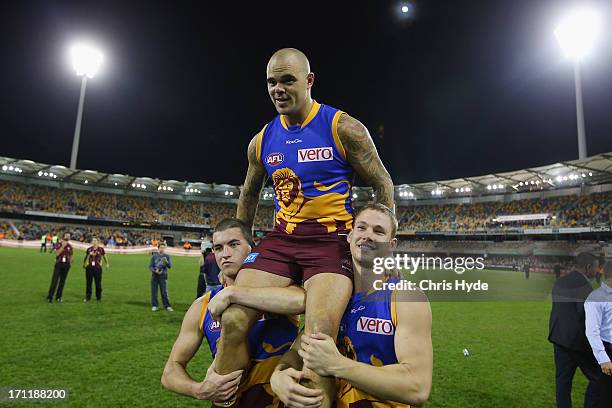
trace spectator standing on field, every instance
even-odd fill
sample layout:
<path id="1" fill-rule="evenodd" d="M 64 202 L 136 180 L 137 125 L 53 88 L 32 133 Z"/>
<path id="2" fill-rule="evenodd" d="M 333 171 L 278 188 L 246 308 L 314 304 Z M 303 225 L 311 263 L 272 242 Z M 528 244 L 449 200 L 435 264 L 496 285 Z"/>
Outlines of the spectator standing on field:
<path id="1" fill-rule="evenodd" d="M 45 233 L 41 238 L 41 243 L 40 252 L 47 252 L 47 238 Z"/>
<path id="2" fill-rule="evenodd" d="M 92 238 L 92 246 L 87 249 L 83 263 L 83 267 L 85 268 L 86 276 L 86 294 L 84 302 L 88 302 L 91 300 L 92 292 L 92 281 L 95 281 L 96 291 L 96 297 L 97 301 L 101 301 L 102 291 L 102 258 L 105 262 L 107 270 L 109 267 L 109 263 L 104 250 L 99 244 L 98 238 Z"/>
<path id="3" fill-rule="evenodd" d="M 219 279 L 220 269 L 216 261 L 215 255 L 212 250 L 205 256 L 204 263 L 204 271 L 207 289 L 207 291 L 211 291 L 222 286 L 222 285 Z"/>
<path id="4" fill-rule="evenodd" d="M 199 260 L 199 269 L 197 289 L 196 299 L 200 297 L 207 292 L 206 278 L 205 271 L 205 259 L 208 254 L 212 252 L 210 248 L 205 248 L 207 249 L 202 248 L 202 251 Z"/>
<path id="5" fill-rule="evenodd" d="M 58 243 L 59 239 L 58 235 L 55 233 L 54 232 L 51 238 L 51 242 L 53 250 L 54 251 L 50 251 L 51 254 L 55 254 L 54 253 L 55 248 Z"/>
<path id="6" fill-rule="evenodd" d="M 70 243 L 70 233 L 65 233 L 61 242 L 56 244 L 54 248 L 54 252 L 56 256 L 56 260 L 54 268 L 51 282 L 47 297 L 48 302 L 52 303 L 54 295 L 56 302 L 62 302 L 63 290 L 72 261 L 73 249 Z"/>
<path id="7" fill-rule="evenodd" d="M 600 382 L 601 400 L 601 407 L 612 407 L 612 298 L 612 262 L 609 261 L 605 267 L 600 263 L 603 269 L 604 276 L 604 280 L 599 288 L 595 290 L 589 295 L 584 304 L 586 319 L 586 335 L 593 351 L 593 354 L 599 365 L 602 373 Z"/>
<path id="8" fill-rule="evenodd" d="M 167 289 L 168 269 L 172 268 L 172 263 L 169 255 L 165 253 L 166 245 L 163 243 L 158 246 L 158 252 L 154 252 L 151 257 L 149 267 L 152 274 L 151 277 L 151 301 L 152 311 L 158 311 L 158 300 L 157 296 L 158 286 L 161 293 L 162 301 L 164 308 L 169 312 L 173 311 L 168 296 Z"/>
<path id="9" fill-rule="evenodd" d="M 599 385 L 601 372 L 585 334 L 585 319 L 584 302 L 593 289 L 590 281 L 593 277 L 598 267 L 598 258 L 587 252 L 578 255 L 575 260 L 572 271 L 555 282 L 552 292 L 553 305 L 550 317 L 548 339 L 554 346 L 554 357 L 556 372 L 556 399 L 558 408 L 571 408 L 572 381 L 578 366 L 589 381 L 585 394 L 584 403 L 584 408 L 600 408 L 600 396 Z"/>

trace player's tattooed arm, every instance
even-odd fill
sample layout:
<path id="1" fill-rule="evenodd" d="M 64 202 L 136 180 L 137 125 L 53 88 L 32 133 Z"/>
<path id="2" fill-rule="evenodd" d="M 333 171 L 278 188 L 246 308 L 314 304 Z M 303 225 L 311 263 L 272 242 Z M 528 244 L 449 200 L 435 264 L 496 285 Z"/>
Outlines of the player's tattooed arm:
<path id="1" fill-rule="evenodd" d="M 342 114 L 338 121 L 337 129 L 338 135 L 346 153 L 346 157 L 348 161 L 362 179 L 373 188 L 375 196 L 375 202 L 383 204 L 395 211 L 394 194 L 394 188 L 392 180 L 388 172 L 381 161 L 373 141 L 366 127 L 356 119 L 346 114 Z"/>
<path id="2" fill-rule="evenodd" d="M 250 230 L 253 225 L 256 209 L 259 201 L 259 197 L 265 180 L 266 172 L 265 168 L 257 156 L 257 134 L 249 144 L 247 153 L 248 159 L 248 168 L 245 180 L 239 197 L 236 218 L 242 220 Z"/>

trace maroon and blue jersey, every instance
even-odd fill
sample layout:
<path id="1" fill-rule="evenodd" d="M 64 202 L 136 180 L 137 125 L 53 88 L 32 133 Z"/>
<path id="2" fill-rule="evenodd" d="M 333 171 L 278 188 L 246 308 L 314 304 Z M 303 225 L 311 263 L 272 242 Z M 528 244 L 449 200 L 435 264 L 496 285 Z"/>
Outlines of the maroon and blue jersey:
<path id="1" fill-rule="evenodd" d="M 381 366 L 399 363 L 395 351 L 395 334 L 397 322 L 395 291 L 386 289 L 368 293 L 364 292 L 356 293 L 352 296 L 341 320 L 338 337 L 338 348 L 343 355 L 350 359 L 374 366 Z M 385 407 L 400 408 L 408 407 L 407 405 L 383 400 L 354 387 L 348 381 L 340 380 L 337 392 L 336 408 L 362 407 L 367 408 L 381 408 Z M 388 282 L 398 282 L 400 278 L 392 278 Z"/>
<path id="2" fill-rule="evenodd" d="M 383 290 L 377 290 L 370 293 L 363 292 L 355 293 L 350 300 L 341 321 L 338 338 L 340 348 L 344 355 L 354 360 L 364 363 L 377 366 L 397 363 L 394 344 L 396 321 L 395 297 L 394 291 L 387 289 Z M 398 278 L 392 278 L 388 282 L 395 282 Z"/>
<path id="3" fill-rule="evenodd" d="M 315 102 L 307 118 L 301 125 L 288 126 L 283 115 L 278 116 L 263 128 L 257 137 L 257 157 L 264 166 L 274 186 L 276 211 L 275 220 L 275 230 L 289 234 L 304 235 L 312 235 L 351 230 L 353 220 L 353 211 L 351 203 L 351 192 L 354 176 L 354 171 L 346 159 L 346 154 L 338 135 L 337 127 L 339 118 L 343 112 L 335 108 Z"/>
<path id="4" fill-rule="evenodd" d="M 283 354 L 287 352 L 297 336 L 299 323 L 297 317 L 274 315 L 270 316 L 266 315 L 257 321 L 248 336 L 251 357 L 254 361 L 236 394 L 237 401 L 233 408 L 247 408 L 258 407 L 277 408 L 282 405 L 272 390 L 270 384 L 270 379 Z M 216 288 L 204 296 L 200 318 L 199 326 L 207 340 L 214 360 L 217 352 L 217 342 L 220 338 L 221 332 L 221 323 L 213 320 L 207 309 L 209 302 L 222 288 Z M 212 407 L 221 407 L 213 403 Z"/>
<path id="5" fill-rule="evenodd" d="M 280 315 L 272 315 L 266 314 L 257 321 L 251 330 L 248 337 L 250 348 L 250 354 L 251 358 L 258 361 L 267 359 L 274 356 L 282 356 L 290 347 L 297 336 L 298 328 L 298 322 L 296 318 Z M 206 294 L 203 303 L 199 326 L 207 340 L 214 359 L 217 351 L 217 342 L 220 338 L 221 334 L 221 323 L 214 320 L 207 309 L 208 303 L 219 291 L 223 290 L 222 286 L 221 288 L 217 288 Z"/>

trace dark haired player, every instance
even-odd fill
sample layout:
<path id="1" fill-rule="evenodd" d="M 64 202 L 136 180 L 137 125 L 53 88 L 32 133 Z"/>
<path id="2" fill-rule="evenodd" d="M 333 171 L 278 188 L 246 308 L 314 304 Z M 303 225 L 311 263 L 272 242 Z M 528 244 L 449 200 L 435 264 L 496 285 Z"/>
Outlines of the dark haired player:
<path id="1" fill-rule="evenodd" d="M 243 370 L 239 370 L 223 375 L 217 373 L 215 361 L 211 364 L 203 381 L 199 382 L 191 378 L 186 371 L 186 367 L 201 345 L 202 340 L 206 338 L 214 359 L 217 352 L 217 343 L 222 333 L 228 330 L 216 320 L 208 309 L 209 302 L 224 296 L 226 291 L 232 288 L 242 262 L 250 253 L 252 246 L 251 233 L 241 221 L 234 219 L 226 219 L 217 224 L 213 237 L 213 250 L 223 278 L 223 287 L 216 288 L 196 300 L 185 315 L 181 330 L 166 364 L 162 378 L 162 384 L 172 391 L 199 399 L 209 400 L 220 404 L 236 394 L 239 408 L 278 407 L 278 400 L 271 391 L 270 378 L 280 358 L 289 348 L 296 337 L 298 329 L 297 319 L 289 317 L 265 314 L 260 317 L 249 333 L 249 351 L 253 358 L 253 366 L 240 386 L 240 381 L 243 376 Z M 286 299 L 297 298 L 301 301 L 303 310 L 303 292 L 301 288 L 279 288 L 282 292 L 275 307 L 284 314 L 290 315 L 297 313 L 295 306 L 299 301 L 290 302 Z M 261 295 L 256 293 L 254 301 L 261 301 Z"/>

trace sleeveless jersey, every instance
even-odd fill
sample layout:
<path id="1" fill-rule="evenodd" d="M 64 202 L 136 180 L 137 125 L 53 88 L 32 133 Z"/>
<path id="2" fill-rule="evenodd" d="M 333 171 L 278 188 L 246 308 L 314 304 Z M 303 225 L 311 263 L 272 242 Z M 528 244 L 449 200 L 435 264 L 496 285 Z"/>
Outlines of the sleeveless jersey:
<path id="1" fill-rule="evenodd" d="M 255 323 L 249 334 L 248 338 L 250 349 L 250 353 L 253 363 L 248 373 L 248 377 L 241 384 L 236 395 L 237 401 L 235 408 L 257 407 L 257 406 L 274 408 L 279 406 L 279 400 L 272 391 L 269 383 L 272 374 L 282 355 L 287 352 L 297 336 L 299 322 L 291 317 L 275 315 L 270 316 L 266 315 Z M 202 309 L 200 317 L 199 326 L 207 340 L 214 360 L 217 350 L 217 342 L 220 338 L 221 332 L 221 323 L 213 320 L 207 309 L 209 301 L 224 288 L 217 288 L 206 294 L 203 300 Z"/>
<path id="2" fill-rule="evenodd" d="M 274 186 L 276 211 L 275 220 L 275 230 L 289 234 L 304 235 L 312 235 L 350 230 L 353 222 L 353 211 L 351 203 L 351 192 L 354 176 L 354 171 L 347 161 L 345 152 L 337 132 L 337 124 L 342 112 L 332 107 L 320 104 L 315 101 L 307 118 L 301 126 L 288 126 L 283 115 L 278 116 L 263 128 L 257 137 L 257 156 L 265 168 Z"/>
<path id="3" fill-rule="evenodd" d="M 394 341 L 397 318 L 395 304 L 395 292 L 391 290 L 382 290 L 370 293 L 362 292 L 353 295 L 341 320 L 338 337 L 338 348 L 343 355 L 350 359 L 374 366 L 380 366 L 399 363 L 395 353 Z M 337 408 L 362 407 L 366 408 L 401 407 L 408 407 L 408 405 L 382 400 L 354 387 L 346 381 L 341 380 L 338 387 Z M 391 278 L 390 282 L 400 280 L 397 278 Z"/>

